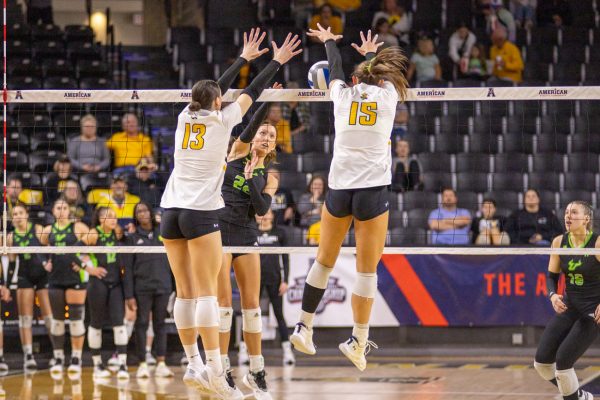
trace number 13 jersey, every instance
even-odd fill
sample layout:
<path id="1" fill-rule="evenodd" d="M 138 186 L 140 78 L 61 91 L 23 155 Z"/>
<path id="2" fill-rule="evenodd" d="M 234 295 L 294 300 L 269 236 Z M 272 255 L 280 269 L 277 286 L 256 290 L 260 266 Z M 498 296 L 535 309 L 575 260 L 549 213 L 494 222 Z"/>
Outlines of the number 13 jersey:
<path id="1" fill-rule="evenodd" d="M 239 104 L 235 102 L 219 111 L 202 110 L 195 112 L 190 111 L 188 106 L 179 114 L 177 128 L 175 135 L 174 166 L 166 186 L 161 202 L 161 208 L 177 208 L 206 211 L 216 210 L 225 206 L 221 194 L 221 189 L 225 171 L 227 150 L 232 130 L 243 119 Z"/>
<path id="2" fill-rule="evenodd" d="M 390 138 L 393 126 L 397 103 L 400 99 L 394 85 L 386 81 L 382 87 L 361 83 L 352 87 L 348 87 L 340 80 L 335 80 L 331 87 L 330 96 L 334 104 L 335 134 L 333 158 L 329 174 L 329 187 L 336 190 L 367 188 L 372 187 L 391 185 L 391 142 Z"/>

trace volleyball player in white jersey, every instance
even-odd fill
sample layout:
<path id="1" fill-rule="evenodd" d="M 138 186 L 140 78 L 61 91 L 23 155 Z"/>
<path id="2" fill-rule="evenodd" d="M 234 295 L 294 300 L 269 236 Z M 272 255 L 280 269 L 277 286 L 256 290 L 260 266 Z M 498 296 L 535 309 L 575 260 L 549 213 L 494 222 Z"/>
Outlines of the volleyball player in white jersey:
<path id="1" fill-rule="evenodd" d="M 241 55 L 218 82 L 203 79 L 193 86 L 191 103 L 180 113 L 175 138 L 175 164 L 162 198 L 161 205 L 165 210 L 162 216 L 161 233 L 177 286 L 177 296 L 174 307 L 174 319 L 189 363 L 184 379 L 186 383 L 214 391 L 222 399 L 240 399 L 244 397 L 239 390 L 231 388 L 226 381 L 220 358 L 219 343 L 219 310 L 217 302 L 217 278 L 222 259 L 222 249 L 217 210 L 224 206 L 221 192 L 228 144 L 233 127 L 241 122 L 242 117 L 278 71 L 281 66 L 303 50 L 297 48 L 301 43 L 297 36 L 288 35 L 281 47 L 273 43 L 273 59 L 243 92 L 234 103 L 222 109 L 222 93 L 227 90 L 244 64 L 268 51 L 259 47 L 266 34 L 257 29 L 251 31 L 248 38 L 244 34 L 244 47 Z M 202 339 L 206 357 L 206 368 L 200 357 L 197 344 L 198 332 Z"/>
<path id="2" fill-rule="evenodd" d="M 375 55 L 379 45 L 369 31 L 366 38 L 361 31 L 362 45 L 352 45 L 368 59 L 358 65 L 353 74 L 351 88 L 346 85 L 342 71 L 341 56 L 335 41 L 342 38 L 319 26 L 318 30 L 310 30 L 308 35 L 319 39 L 325 43 L 330 72 L 330 95 L 334 104 L 335 132 L 334 153 L 329 175 L 329 189 L 322 212 L 320 241 L 317 257 L 308 274 L 303 293 L 301 317 L 290 340 L 297 350 L 311 355 L 316 352 L 312 339 L 313 318 L 318 305 L 324 294 L 343 241 L 353 221 L 356 240 L 357 277 L 351 299 L 354 322 L 353 332 L 349 340 L 340 344 L 339 348 L 362 372 L 366 367 L 366 354 L 373 343 L 368 341 L 369 321 L 374 298 L 377 290 L 377 267 L 385 244 L 388 222 L 389 206 L 387 186 L 391 184 L 391 163 L 390 134 L 392 130 L 397 102 L 405 99 L 408 84 L 405 77 L 407 59 L 399 48 L 388 48 Z"/>

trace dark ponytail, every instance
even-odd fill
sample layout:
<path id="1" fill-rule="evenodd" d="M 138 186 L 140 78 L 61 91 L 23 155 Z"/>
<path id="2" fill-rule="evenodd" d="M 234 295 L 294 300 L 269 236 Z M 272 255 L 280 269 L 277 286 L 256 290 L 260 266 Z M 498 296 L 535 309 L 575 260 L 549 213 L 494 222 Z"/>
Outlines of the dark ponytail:
<path id="1" fill-rule="evenodd" d="M 193 85 L 192 90 L 192 99 L 189 105 L 189 110 L 193 112 L 199 111 L 201 109 L 210 110 L 215 99 L 221 96 L 221 91 L 217 82 L 213 80 L 200 80 Z"/>

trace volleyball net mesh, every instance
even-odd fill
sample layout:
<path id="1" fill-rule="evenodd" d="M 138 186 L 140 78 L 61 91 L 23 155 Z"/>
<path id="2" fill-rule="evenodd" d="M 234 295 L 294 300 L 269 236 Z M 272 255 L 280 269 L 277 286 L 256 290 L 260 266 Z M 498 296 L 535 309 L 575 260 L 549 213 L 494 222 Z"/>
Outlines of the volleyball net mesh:
<path id="1" fill-rule="evenodd" d="M 393 161 L 393 177 L 390 189 L 390 214 L 386 253 L 427 254 L 550 254 L 549 245 L 533 248 L 518 248 L 530 244 L 522 231 L 511 222 L 511 214 L 525 206 L 525 190 L 536 189 L 541 206 L 557 217 L 543 233 L 545 237 L 563 232 L 563 209 L 573 200 L 585 200 L 595 209 L 598 205 L 600 140 L 596 131 L 600 121 L 600 87 L 476 87 L 472 88 L 411 88 L 407 103 L 398 106 L 394 129 L 390 136 Z M 17 201 L 29 206 L 31 221 L 42 225 L 53 224 L 52 202 L 61 195 L 70 201 L 73 221 L 82 221 L 90 225 L 94 209 L 103 204 L 116 209 L 119 222 L 126 230 L 133 219 L 133 205 L 141 199 L 158 210 L 161 194 L 173 165 L 174 137 L 178 114 L 190 100 L 191 90 L 25 90 L 8 92 L 7 107 L 4 175 L 7 179 L 3 236 L 11 229 L 10 211 Z M 279 248 L 232 248 L 232 252 L 290 253 L 297 252 L 314 252 L 319 239 L 319 217 L 324 198 L 310 187 L 317 177 L 327 178 L 334 145 L 333 112 L 327 91 L 303 89 L 265 90 L 259 101 L 272 102 L 269 118 L 277 127 L 279 144 L 278 161 L 273 165 L 280 173 L 280 189 L 272 203 L 275 222 L 287 234 L 286 246 Z M 8 247 L 4 240 L 3 253 L 36 252 L 115 252 L 111 249 L 78 247 L 57 249 Z M 105 160 L 105 154 L 90 154 L 83 133 L 84 129 L 93 130 L 110 148 L 110 160 Z M 432 230 L 431 219 L 459 219 L 463 212 L 469 216 L 469 224 L 462 220 L 449 230 Z M 458 211 L 431 213 L 444 208 L 443 188 L 452 188 L 456 194 Z M 150 248 L 119 246 L 117 252 L 164 252 L 162 247 Z M 354 252 L 355 240 L 352 229 L 344 242 L 346 254 Z M 115 193 L 114 180 L 122 178 L 127 184 L 126 193 Z M 91 158 L 108 163 L 97 170 L 84 163 Z M 229 90 L 223 100 L 231 102 L 240 94 L 240 90 Z M 408 143 L 410 150 L 408 162 L 398 155 L 404 151 L 400 143 Z M 151 157 L 144 161 L 139 159 L 148 144 L 151 148 Z M 137 131 L 151 139 L 126 135 L 126 130 Z M 489 199 L 494 201 L 495 215 L 490 215 Z M 501 247 L 473 247 L 501 243 Z M 237 127 L 234 136 L 243 130 Z"/>

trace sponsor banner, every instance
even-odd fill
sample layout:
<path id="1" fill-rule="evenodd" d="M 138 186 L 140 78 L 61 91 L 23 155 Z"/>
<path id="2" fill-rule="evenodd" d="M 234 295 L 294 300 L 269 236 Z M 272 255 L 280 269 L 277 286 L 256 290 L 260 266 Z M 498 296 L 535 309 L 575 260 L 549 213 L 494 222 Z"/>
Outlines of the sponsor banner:
<path id="1" fill-rule="evenodd" d="M 596 100 L 600 99 L 600 86 L 577 86 L 575 87 L 502 87 L 490 88 L 486 87 L 466 88 L 413 88 L 408 90 L 407 101 L 444 101 L 461 100 L 466 101 L 489 100 Z M 168 89 L 166 90 L 16 90 L 8 91 L 8 103 L 77 103 L 82 102 L 105 103 L 173 103 L 189 102 L 191 97 L 191 89 Z M 273 102 L 288 101 L 330 101 L 329 91 L 312 89 L 286 89 L 280 90 L 268 89 L 263 92 L 258 101 L 269 101 Z M 224 97 L 225 102 L 232 102 L 241 94 L 242 90 L 229 90 Z"/>
<path id="2" fill-rule="evenodd" d="M 356 258 L 352 255 L 340 255 L 332 273 L 323 299 L 318 307 L 314 321 L 315 326 L 326 327 L 344 327 L 353 325 L 351 302 L 351 297 L 356 274 Z M 284 312 L 288 326 L 293 326 L 299 319 L 301 308 L 301 303 L 305 280 L 310 267 L 314 261 L 314 256 L 303 254 L 291 254 L 290 259 L 289 286 L 288 292 L 284 296 Z M 380 293 L 377 293 L 371 319 L 371 326 L 398 326 L 397 320 Z"/>

